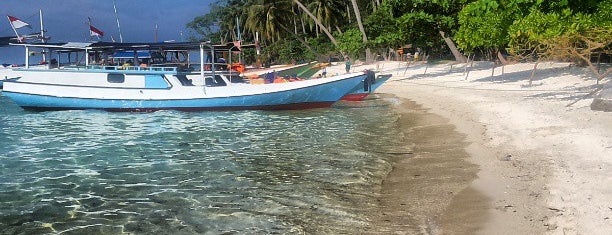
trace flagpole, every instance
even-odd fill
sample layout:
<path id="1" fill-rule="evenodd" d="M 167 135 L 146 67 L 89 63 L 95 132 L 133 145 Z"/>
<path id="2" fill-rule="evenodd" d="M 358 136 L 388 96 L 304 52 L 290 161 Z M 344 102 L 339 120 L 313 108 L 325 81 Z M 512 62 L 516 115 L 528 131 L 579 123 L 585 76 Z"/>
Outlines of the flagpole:
<path id="1" fill-rule="evenodd" d="M 42 43 L 46 43 L 46 41 L 44 35 L 43 15 L 42 9 L 39 9 L 40 14 L 40 18 L 41 38 Z M 42 58 L 46 63 L 46 49 L 43 48 Z"/>
<path id="2" fill-rule="evenodd" d="M 94 41 L 93 40 L 93 36 L 91 32 L 91 28 L 92 24 L 91 19 L 89 16 L 88 19 L 89 29 L 88 27 L 89 32 L 88 30 L 90 37 L 90 42 Z"/>
<path id="3" fill-rule="evenodd" d="M 113 5 L 116 18 L 118 28 L 119 32 L 120 42 L 123 43 L 122 33 L 121 30 L 120 25 L 119 18 L 117 13 L 116 2 L 117 1 L 113 0 Z"/>
<path id="4" fill-rule="evenodd" d="M 40 14 L 40 22 L 41 34 L 42 42 L 45 43 L 46 41 L 44 36 L 44 32 L 43 17 L 43 13 L 42 9 L 39 10 Z M 44 58 L 44 55 L 43 56 Z"/>
<path id="5" fill-rule="evenodd" d="M 237 34 L 237 35 L 239 43 L 241 43 L 241 35 L 239 23 L 239 19 L 240 18 L 236 17 Z M 242 62 L 241 53 L 237 54 L 239 55 L 239 63 L 241 63 Z M 239 50 L 241 49 L 239 48 L 238 48 Z"/>

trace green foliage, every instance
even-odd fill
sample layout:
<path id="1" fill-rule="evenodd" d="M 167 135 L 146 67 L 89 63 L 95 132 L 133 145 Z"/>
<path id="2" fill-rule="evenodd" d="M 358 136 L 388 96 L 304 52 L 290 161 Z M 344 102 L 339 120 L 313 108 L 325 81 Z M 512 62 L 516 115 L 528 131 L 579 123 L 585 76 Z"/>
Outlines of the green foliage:
<path id="1" fill-rule="evenodd" d="M 505 48 L 509 41 L 508 29 L 515 21 L 520 19 L 529 12 L 529 9 L 533 7 L 539 1 L 527 0 L 508 0 L 504 1 L 490 0 L 480 0 L 467 4 L 459 14 L 459 21 L 460 27 L 455 37 L 458 47 L 469 53 L 477 49 L 496 49 Z"/>
<path id="2" fill-rule="evenodd" d="M 335 46 L 330 42 L 328 38 L 324 36 L 320 36 L 320 37 L 308 39 L 308 43 L 315 52 L 317 54 L 310 57 L 307 57 L 307 59 L 319 59 L 321 58 L 316 58 L 316 56 L 329 56 L 336 53 L 337 50 Z"/>
<path id="3" fill-rule="evenodd" d="M 510 38 L 509 45 L 509 51 L 514 54 L 518 55 L 535 54 L 542 58 L 561 59 L 561 57 L 571 60 L 588 60 L 588 55 L 583 58 L 578 58 L 584 48 L 596 48 L 600 50 L 611 47 L 610 43 L 612 40 L 612 25 L 609 11 L 612 7 L 612 0 L 606 0 L 599 4 L 595 13 L 585 13 L 584 9 L 590 9 L 583 6 L 577 9 L 567 8 L 561 10 L 550 12 L 543 12 L 536 8 L 532 8 L 530 13 L 523 18 L 516 20 L 513 25 L 509 28 L 508 33 Z M 588 50 L 587 54 L 592 52 Z"/>
<path id="4" fill-rule="evenodd" d="M 364 24 L 371 42 L 370 42 L 373 47 L 384 48 L 390 47 L 393 48 L 401 46 L 404 42 L 401 32 L 401 28 L 397 27 L 396 21 L 392 14 L 391 7 L 386 4 L 382 4 L 382 6 L 375 12 L 369 16 L 365 19 Z"/>
<path id="5" fill-rule="evenodd" d="M 197 41 L 204 39 L 208 39 L 213 38 L 215 34 L 219 31 L 219 27 L 215 25 L 219 17 L 223 13 L 223 8 L 217 4 L 215 3 L 210 5 L 210 12 L 204 15 L 195 17 L 195 18 L 185 26 L 193 31 L 198 35 L 194 35 L 192 40 Z"/>
<path id="6" fill-rule="evenodd" d="M 592 15 L 579 13 L 574 15 L 568 8 L 561 12 L 543 13 L 535 8 L 530 14 L 523 18 L 516 21 L 509 29 L 510 40 L 508 45 L 511 53 L 516 54 L 522 54 L 526 52 L 532 51 L 536 53 L 541 53 L 549 49 L 542 46 L 547 42 L 553 41 L 555 38 L 570 34 L 579 34 L 595 27 L 596 27 L 595 20 Z"/>
<path id="7" fill-rule="evenodd" d="M 601 26 L 601 27 L 609 29 L 612 28 L 612 0 L 606 0 L 601 2 L 598 6 L 598 7 L 597 11 L 594 16 L 594 20 L 596 21 L 596 24 Z"/>
<path id="8" fill-rule="evenodd" d="M 362 40 L 362 35 L 359 29 L 355 28 L 347 30 L 343 33 L 337 37 L 338 44 L 339 50 L 347 54 L 352 58 L 359 58 L 361 54 L 365 50 L 365 46 Z"/>
<path id="9" fill-rule="evenodd" d="M 444 43 L 438 32 L 440 29 L 436 16 L 423 11 L 413 12 L 407 13 L 397 18 L 397 25 L 400 30 L 401 36 L 402 38 L 407 39 L 406 44 L 410 43 L 417 47 L 438 47 Z"/>
<path id="10" fill-rule="evenodd" d="M 411 44 L 415 47 L 419 47 L 428 51 L 437 50 L 437 48 L 446 48 L 446 53 L 448 52 L 448 48 L 439 33 L 441 31 L 452 37 L 459 27 L 457 16 L 464 5 L 472 0 L 389 0 L 383 2 L 390 7 L 388 11 L 395 21 L 388 23 L 395 27 L 395 31 L 385 31 L 380 34 L 381 38 L 376 41 L 377 43 L 386 42 L 395 42 L 398 38 L 400 42 L 396 44 L 402 45 Z"/>
<path id="11" fill-rule="evenodd" d="M 274 64 L 285 64 L 300 61 L 307 61 L 314 60 L 314 55 L 297 40 L 281 40 L 270 44 L 263 48 L 262 55 L 262 60 Z"/>
<path id="12" fill-rule="evenodd" d="M 320 0 L 300 0 L 330 31 L 336 33 L 338 44 L 337 49 L 323 33 L 314 26 L 314 21 L 299 8 L 293 0 L 220 0 L 211 5 L 210 13 L 197 17 L 186 26 L 193 30 L 195 40 L 230 41 L 235 37 L 236 17 L 240 17 L 242 33 L 248 41 L 253 41 L 256 31 L 262 36 L 262 43 L 268 45 L 265 50 L 267 59 L 277 62 L 286 62 L 303 58 L 314 59 L 318 56 L 334 55 L 339 50 L 354 57 L 363 57 L 365 47 L 380 51 L 409 44 L 425 50 L 430 53 L 448 54 L 448 49 L 439 32 L 443 32 L 457 43 L 458 47 L 464 52 L 504 49 L 516 54 L 525 54 L 542 53 L 551 49 L 555 39 L 567 39 L 566 42 L 579 44 L 593 40 L 597 42 L 606 42 L 611 35 L 604 33 L 612 31 L 612 0 L 583 0 L 579 1 L 559 0 L 382 0 L 380 6 L 371 0 L 357 0 L 369 41 L 366 46 L 362 41 L 362 36 L 356 25 L 355 16 L 350 1 Z M 307 46 L 298 42 L 297 38 L 304 39 L 312 50 L 306 50 Z M 587 39 L 572 40 L 588 34 Z M 592 32 L 605 32 L 600 35 Z M 349 15 L 352 22 L 348 22 Z"/>
<path id="13" fill-rule="evenodd" d="M 200 41 L 209 40 L 215 43 L 235 40 L 232 38 L 227 38 L 227 35 L 231 35 L 235 37 L 236 23 L 235 19 L 242 17 L 242 10 L 245 6 L 243 0 L 220 0 L 209 5 L 210 9 L 209 13 L 196 17 L 190 22 L 186 26 L 196 34 L 190 36 L 191 40 Z"/>
<path id="14" fill-rule="evenodd" d="M 538 10 L 534 10 L 530 14 L 523 18 L 518 20 L 510 27 L 508 31 L 510 39 L 509 42 L 509 52 L 513 54 L 524 54 L 525 52 L 529 52 L 533 50 L 537 50 L 540 43 L 553 37 L 560 36 L 563 32 L 563 22 L 560 22 L 561 18 L 561 15 L 557 13 L 544 13 Z"/>
<path id="15" fill-rule="evenodd" d="M 247 14 L 247 19 L 245 22 L 245 29 L 254 34 L 259 31 L 262 34 L 264 41 L 276 41 L 281 39 L 286 33 L 288 27 L 295 15 L 291 8 L 291 3 L 287 1 L 254 0 L 248 3 L 247 8 L 242 10 Z"/>

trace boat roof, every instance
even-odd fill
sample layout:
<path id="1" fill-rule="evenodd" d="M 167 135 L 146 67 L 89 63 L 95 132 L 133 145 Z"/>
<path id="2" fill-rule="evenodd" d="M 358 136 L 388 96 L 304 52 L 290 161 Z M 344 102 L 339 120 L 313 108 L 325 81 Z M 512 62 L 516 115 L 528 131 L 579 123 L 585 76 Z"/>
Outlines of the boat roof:
<path id="1" fill-rule="evenodd" d="M 200 45 L 204 45 L 207 49 L 212 49 L 220 51 L 240 51 L 240 49 L 235 46 L 233 42 L 222 44 L 214 45 L 207 42 L 169 42 L 147 43 L 129 43 L 107 42 L 61 42 L 57 43 L 10 43 L 10 45 L 30 47 L 46 48 L 50 49 L 72 51 L 86 50 L 97 51 L 104 51 L 108 50 L 112 51 L 125 50 L 175 50 L 188 51 L 199 50 Z M 239 48 L 254 48 L 256 44 L 249 44 L 247 45 L 243 45 Z"/>

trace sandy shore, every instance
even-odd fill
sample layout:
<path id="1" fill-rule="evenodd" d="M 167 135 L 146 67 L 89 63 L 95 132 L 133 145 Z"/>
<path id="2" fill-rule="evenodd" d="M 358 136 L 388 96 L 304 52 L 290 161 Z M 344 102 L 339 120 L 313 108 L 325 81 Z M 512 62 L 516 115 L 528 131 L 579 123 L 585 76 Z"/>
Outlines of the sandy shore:
<path id="1" fill-rule="evenodd" d="M 422 155 L 399 161 L 383 187 L 381 203 L 384 210 L 382 223 L 388 223 L 389 233 L 415 233 L 414 229 L 403 229 L 402 224 L 411 222 L 404 219 L 420 213 L 415 223 L 423 226 L 415 231 L 421 233 L 442 234 L 612 234 L 612 135 L 612 113 L 590 110 L 593 98 L 589 95 L 598 85 L 587 69 L 573 67 L 563 63 L 543 63 L 539 65 L 532 86 L 528 82 L 534 64 L 514 64 L 496 68 L 492 77 L 491 63 L 477 62 L 466 77 L 464 64 L 412 65 L 408 67 L 402 62 L 380 62 L 376 64 L 353 67 L 353 72 L 369 68 L 393 74 L 393 78 L 375 92 L 384 98 L 386 94 L 400 97 L 396 109 L 402 113 L 413 113 L 417 110 L 434 115 L 420 121 L 420 127 L 442 127 L 447 123 L 452 126 L 433 139 L 442 139 L 441 143 L 427 142 Z M 442 149 L 456 149 L 450 153 L 442 153 L 460 160 L 464 158 L 461 152 L 466 152 L 468 164 L 461 163 L 453 167 L 462 169 L 457 172 L 441 172 L 437 169 L 411 167 L 423 160 L 432 159 L 437 144 Z M 448 176 L 439 180 L 440 186 L 401 203 L 405 191 L 392 189 L 414 182 L 417 177 L 433 179 L 440 174 Z M 426 212 L 418 212 L 418 203 L 432 199 Z M 327 70 L 329 74 L 345 72 L 341 63 Z M 460 133 L 459 137 L 449 137 L 454 131 Z M 477 176 L 469 177 L 472 169 Z M 406 130 L 407 135 L 415 131 Z"/>

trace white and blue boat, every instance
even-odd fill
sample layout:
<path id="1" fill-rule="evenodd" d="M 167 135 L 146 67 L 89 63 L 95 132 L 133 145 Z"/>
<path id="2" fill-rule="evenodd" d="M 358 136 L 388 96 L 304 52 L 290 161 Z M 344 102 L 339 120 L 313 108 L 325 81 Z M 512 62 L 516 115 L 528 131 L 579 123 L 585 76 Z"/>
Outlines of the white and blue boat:
<path id="1" fill-rule="evenodd" d="M 85 66 L 64 66 L 60 63 L 51 63 L 45 68 L 29 68 L 27 60 L 24 68 L 13 69 L 20 76 L 5 81 L 3 95 L 8 97 L 24 109 L 40 110 L 98 109 L 112 111 L 131 111 L 144 112 L 160 110 L 179 110 L 184 111 L 261 109 L 265 110 L 318 108 L 329 107 L 366 78 L 365 73 L 355 73 L 325 78 L 283 83 L 253 84 L 234 73 L 214 71 L 215 65 L 207 66 L 214 69 L 207 72 L 204 60 L 205 50 L 214 50 L 214 46 L 204 43 L 164 43 L 144 44 L 94 43 L 90 44 L 22 44 L 28 50 L 33 47 L 45 48 L 50 53 L 57 53 L 58 60 L 65 53 L 80 51 L 84 52 Z M 136 66 L 93 64 L 95 60 L 106 54 L 112 54 L 121 50 L 139 51 L 144 49 L 154 51 L 200 51 L 200 69 L 192 69 L 189 61 L 182 66 L 164 66 L 158 65 Z M 137 52 L 133 61 L 138 61 Z"/>

